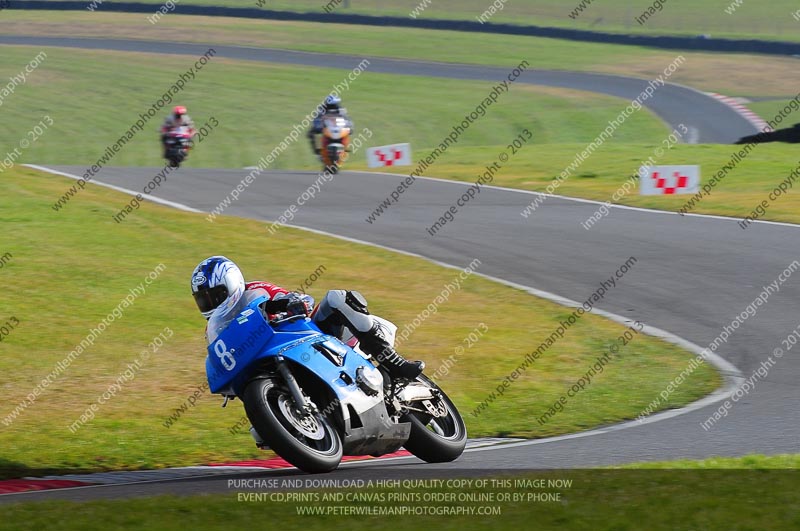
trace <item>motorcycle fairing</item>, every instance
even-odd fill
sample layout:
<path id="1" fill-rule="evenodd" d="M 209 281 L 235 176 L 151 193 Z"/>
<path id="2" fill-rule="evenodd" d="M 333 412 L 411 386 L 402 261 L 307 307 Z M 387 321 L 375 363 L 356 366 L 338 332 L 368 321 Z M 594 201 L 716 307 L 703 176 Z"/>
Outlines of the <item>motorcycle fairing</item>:
<path id="1" fill-rule="evenodd" d="M 305 368 L 330 389 L 336 398 L 328 407 L 339 413 L 344 422 L 343 442 L 345 455 L 384 454 L 395 450 L 406 442 L 410 433 L 410 423 L 396 423 L 389 415 L 384 402 L 382 389 L 372 397 L 359 387 L 357 380 L 358 373 L 382 381 L 382 374 L 361 354 L 332 336 L 326 335 L 308 318 L 282 323 L 274 329 L 267 321 L 258 307 L 267 297 L 258 297 L 248 304 L 208 346 L 206 369 L 211 393 L 242 396 L 245 387 L 258 373 L 258 365 L 268 358 L 279 357 Z M 333 417 L 334 411 L 323 411 Z"/>

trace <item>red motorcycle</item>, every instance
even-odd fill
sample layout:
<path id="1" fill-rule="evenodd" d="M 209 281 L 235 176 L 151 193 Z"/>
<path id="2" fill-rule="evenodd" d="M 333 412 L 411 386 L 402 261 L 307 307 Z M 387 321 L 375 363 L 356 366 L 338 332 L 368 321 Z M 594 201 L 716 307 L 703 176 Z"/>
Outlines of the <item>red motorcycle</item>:
<path id="1" fill-rule="evenodd" d="M 191 148 L 193 147 L 192 132 L 190 128 L 186 126 L 180 126 L 171 130 L 167 133 L 164 141 L 165 147 L 165 158 L 169 161 L 169 165 L 174 168 L 179 168 L 181 163 L 186 159 Z"/>

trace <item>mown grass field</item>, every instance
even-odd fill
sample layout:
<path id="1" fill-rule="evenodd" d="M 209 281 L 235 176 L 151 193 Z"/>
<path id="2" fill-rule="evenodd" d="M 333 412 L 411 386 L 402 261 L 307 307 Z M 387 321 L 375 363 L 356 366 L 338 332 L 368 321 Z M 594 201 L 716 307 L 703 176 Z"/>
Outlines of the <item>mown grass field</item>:
<path id="1" fill-rule="evenodd" d="M 796 501 L 797 471 L 766 470 L 789 461 L 797 463 L 797 456 L 749 456 L 715 461 L 715 468 L 729 468 L 737 470 L 706 470 L 707 461 L 694 462 L 689 465 L 665 463 L 667 470 L 572 470 L 531 472 L 512 476 L 488 476 L 475 479 L 467 488 L 341 489 L 334 491 L 303 491 L 301 495 L 322 498 L 326 494 L 349 496 L 383 496 L 387 501 L 392 494 L 449 495 L 456 499 L 435 502 L 303 501 L 287 500 L 287 490 L 266 492 L 265 499 L 240 498 L 234 487 L 231 494 L 183 497 L 168 496 L 114 501 L 97 501 L 85 503 L 53 502 L 21 504 L 3 507 L 8 529 L 20 530 L 57 529 L 97 530 L 108 529 L 174 529 L 189 526 L 205 529 L 226 529 L 250 526 L 268 513 L 271 526 L 299 526 L 311 530 L 321 530 L 358 523 L 373 529 L 419 529 L 420 525 L 450 530 L 477 529 L 528 529 L 534 521 L 536 529 L 607 530 L 631 531 L 645 528 L 656 530 L 694 529 L 782 530 L 796 528 L 800 523 Z M 345 508 L 354 511 L 375 507 L 403 507 L 433 510 L 486 507 L 500 509 L 500 513 L 489 516 L 420 514 L 397 516 L 334 515 L 310 517 L 298 513 L 304 509 L 321 506 Z M 504 494 L 527 497 L 543 493 L 559 495 L 557 501 L 496 501 Z M 458 501 L 458 496 L 474 498 L 494 494 L 494 502 Z M 532 481 L 554 482 L 552 486 L 539 487 Z M 476 481 L 486 480 L 486 487 L 478 487 Z M 495 478 L 509 483 L 492 483 Z"/>
<path id="2" fill-rule="evenodd" d="M 495 3 L 495 10 L 488 22 L 589 29 L 626 33 L 696 35 L 710 34 L 716 37 L 798 40 L 797 21 L 791 15 L 799 9 L 793 0 L 773 0 L 769 2 L 742 2 L 730 15 L 724 10 L 734 4 L 733 0 L 704 0 L 700 2 L 665 2 L 660 10 L 640 24 L 635 20 L 653 4 L 653 0 L 605 0 L 601 2 L 586 2 L 586 8 L 573 17 L 569 17 L 580 4 L 580 0 L 561 2 L 557 0 L 518 1 L 470 0 L 395 0 L 389 3 L 378 0 L 352 0 L 348 2 L 333 0 L 327 10 L 341 14 L 355 13 L 372 15 L 409 17 L 416 8 L 422 8 L 415 13 L 419 19 L 461 19 L 475 21 Z M 315 0 L 270 1 L 264 5 L 264 9 L 310 12 L 324 12 L 328 1 Z M 229 0 L 224 6 L 254 8 L 258 3 L 250 0 Z M 181 3 L 197 5 L 220 5 L 213 0 L 188 0 Z M 157 5 L 162 4 L 161 0 L 143 0 Z"/>
<path id="3" fill-rule="evenodd" d="M 0 132 L 0 145 L 14 147 L 45 114 L 56 123 L 24 152 L 19 162 L 91 164 L 172 86 L 178 76 L 194 64 L 195 57 L 48 49 L 43 63 L 5 100 L 1 108 L 5 126 Z M 330 69 L 314 69 L 315 83 L 308 83 L 309 68 L 229 60 L 214 57 L 196 75 L 172 102 L 168 103 L 113 159 L 113 165 L 159 165 L 160 151 L 157 130 L 175 103 L 185 104 L 198 126 L 215 117 L 220 124 L 193 151 L 189 164 L 196 167 L 240 167 L 252 165 L 282 141 L 337 84 L 343 84 L 349 71 Z M 368 127 L 374 134 L 371 145 L 409 141 L 419 145 L 435 145 L 485 99 L 494 83 L 372 74 L 368 69 L 354 80 L 343 96 L 359 132 Z M 459 140 L 465 145 L 493 145 L 500 139 L 513 139 L 525 126 L 548 133 L 536 135 L 536 142 L 589 142 L 597 131 L 620 112 L 619 99 L 588 93 L 517 84 Z M 659 138 L 667 131 L 661 121 L 647 111 L 633 116 L 615 141 L 622 142 Z M 303 136 L 278 158 L 274 168 L 317 167 L 306 140 Z M 0 77 L 11 76 L 41 51 L 30 47 L 5 47 L 0 63 Z M 397 110 L 386 107 L 392 101 L 398 102 Z"/>
<path id="4" fill-rule="evenodd" d="M 202 321 L 188 294 L 188 277 L 196 262 L 210 254 L 225 253 L 238 261 L 249 278 L 266 278 L 294 288 L 322 264 L 326 271 L 308 291 L 319 298 L 328 288 L 357 287 L 368 296 L 374 312 L 402 324 L 411 321 L 457 273 L 415 259 L 285 228 L 266 238 L 264 224 L 230 217 L 208 224 L 204 217 L 146 204 L 121 226 L 110 219 L 128 197 L 90 185 L 61 213 L 49 208 L 71 182 L 19 167 L 0 173 L 0 221 L 6 230 L 0 249 L 13 255 L 0 272 L 6 280 L 0 321 L 14 317 L 20 323 L 0 345 L 0 388 L 9 399 L 0 420 L 135 286 L 160 263 L 167 267 L 156 282 L 11 425 L 0 424 L 0 478 L 80 471 L 153 468 L 262 457 L 247 433 L 229 434 L 244 414 L 238 401 L 223 410 L 219 399 L 206 393 L 169 429 L 163 423 L 204 382 Z M 489 330 L 440 381 L 465 416 L 471 436 L 546 437 L 635 417 L 685 366 L 691 355 L 657 340 L 639 336 L 590 387 L 543 427 L 534 420 L 615 341 L 623 328 L 598 317 L 585 317 L 479 418 L 468 414 L 570 311 L 474 276 L 414 334 L 402 351 L 437 369 L 481 322 Z M 524 477 L 572 478 L 575 483 L 560 503 L 504 503 L 502 517 L 355 517 L 371 528 L 506 529 L 510 528 L 583 529 L 696 528 L 784 529 L 800 526 L 795 508 L 796 478 L 780 471 L 608 470 L 540 473 Z M 528 55 L 533 67 L 586 69 L 650 77 L 673 59 L 674 54 L 635 48 L 576 44 L 550 40 L 327 26 L 323 32 L 311 25 L 171 16 L 156 25 L 134 23 L 130 15 L 27 13 L 3 12 L 3 32 L 175 39 L 319 50 L 468 62 L 513 66 Z M 24 162 L 90 164 L 190 63 L 189 58 L 47 49 L 48 60 L 1 108 L 0 146 L 14 146 L 45 113 L 56 123 L 25 155 Z M 313 86 L 307 69 L 215 59 L 181 95 L 199 124 L 214 115 L 221 125 L 192 155 L 189 166 L 243 167 L 268 152 L 345 72 L 315 68 Z M 430 175 L 468 181 L 526 126 L 534 130 L 534 141 L 510 161 L 493 183 L 541 191 L 622 107 L 622 101 L 575 92 L 519 86 L 431 170 Z M 274 502 L 244 503 L 231 496 L 165 497 L 83 503 L 48 502 L 4 507 L 2 527 L 10 529 L 150 529 L 251 527 L 269 515 L 270 526 L 303 524 L 309 530 L 352 524 L 354 516 L 298 518 L 296 504 Z M 345 99 L 359 126 L 374 130 L 377 144 L 412 139 L 417 156 L 434 146 L 462 114 L 490 88 L 487 84 L 364 74 Z M 651 114 L 639 113 L 557 193 L 607 200 L 669 132 Z M 786 68 L 791 60 L 693 53 L 677 81 L 736 95 L 787 97 L 797 69 Z M 741 216 L 785 175 L 798 158 L 792 146 L 762 146 L 696 210 Z M 175 335 L 74 435 L 68 429 L 167 325 Z M 798 456 L 753 457 L 630 465 L 634 468 L 797 468 Z M 701 162 L 705 174 L 727 161 L 733 146 L 679 146 L 666 154 L 663 163 Z M 672 396 L 666 407 L 678 407 L 710 392 L 721 383 L 715 371 L 703 366 Z M 114 165 L 156 165 L 155 121 L 115 159 Z M 6 46 L 0 61 L 0 78 L 15 74 L 40 49 Z M 280 157 L 278 168 L 310 168 L 316 164 L 300 143 Z M 768 217 L 800 222 L 791 193 L 772 206 Z M 436 6 L 449 16 L 468 16 L 475 3 L 442 1 Z M 503 300 L 516 311 L 499 317 L 478 309 L 484 300 Z M 676 210 L 685 198 L 666 203 L 631 195 L 621 202 Z M 386 98 L 412 102 L 399 113 L 386 113 Z M 569 5 L 547 1 L 537 7 L 566 11 Z M 117 19 L 116 27 L 95 23 Z M 353 2 L 371 9 L 374 2 Z"/>
<path id="5" fill-rule="evenodd" d="M 22 155 L 21 162 L 90 164 L 152 104 L 193 61 L 188 57 L 153 58 L 149 55 L 50 49 L 46 60 L 15 93 L 6 98 L 2 110 L 7 126 L 0 133 L 3 145 L 14 146 L 43 115 L 51 116 L 55 124 Z M 622 108 L 620 100 L 585 92 L 516 85 L 437 162 L 426 175 L 469 181 L 505 147 L 525 127 L 533 132 L 532 144 L 510 159 L 493 184 L 542 191 Z M 319 86 L 308 86 L 306 68 L 232 61 L 214 58 L 180 94 L 180 102 L 188 105 L 198 125 L 214 117 L 220 124 L 191 155 L 190 167 L 240 167 L 250 165 L 271 150 L 314 105 L 321 89 L 343 81 L 346 71 L 318 69 Z M 367 71 L 354 81 L 345 98 L 359 131 L 366 127 L 374 132 L 373 145 L 411 140 L 415 156 L 426 155 L 489 90 L 492 84 L 373 74 Z M 556 193 L 607 201 L 654 151 L 668 132 L 662 123 L 646 110 L 636 114 L 569 179 L 559 187 Z M 759 146 L 692 211 L 744 217 L 799 164 L 794 146 L 771 144 Z M 664 164 L 700 164 L 706 180 L 729 161 L 735 146 L 679 145 L 657 160 Z M 159 157 L 157 139 L 146 131 L 137 135 L 113 160 L 114 165 L 156 165 Z M 316 164 L 303 139 L 277 158 L 274 168 L 314 168 Z M 689 197 L 643 197 L 634 192 L 620 199 L 619 203 L 677 211 Z M 772 204 L 763 219 L 798 222 L 798 196 L 790 192 Z M 0 68 L 1 75 L 12 75 L 40 50 L 32 47 L 7 47 Z M 754 109 L 772 117 L 786 99 L 752 103 Z M 386 113 L 386 99 L 410 102 L 404 113 Z M 63 104 L 62 91 L 93 96 Z M 366 170 L 362 154 L 349 167 Z M 154 129 L 160 124 L 160 115 L 145 127 Z M 241 105 L 243 100 L 270 104 Z"/>
<path id="6" fill-rule="evenodd" d="M 800 71 L 796 67 L 797 58 L 758 55 L 705 53 L 652 49 L 643 47 L 574 42 L 555 39 L 400 28 L 270 21 L 230 18 L 169 15 L 154 25 L 147 22 L 145 15 L 79 12 L 11 11 L 3 12 L 3 32 L 8 35 L 26 35 L 108 37 L 241 45 L 310 51 L 488 65 L 512 68 L 524 59 L 530 62 L 533 68 L 600 72 L 653 79 L 681 53 L 687 60 L 671 78 L 672 82 L 687 84 L 699 89 L 731 95 L 754 97 L 766 96 L 783 97 L 796 95 L 792 88 L 800 85 Z"/>
<path id="7" fill-rule="evenodd" d="M 186 213 L 146 203 L 121 225 L 111 219 L 128 196 L 90 185 L 57 214 L 50 206 L 71 182 L 26 169 L 16 169 L 0 175 L 0 221 L 6 230 L 1 249 L 14 255 L 0 271 L 5 281 L 2 322 L 14 317 L 19 323 L 2 342 L 0 389 L 8 399 L 0 415 L 0 478 L 84 470 L 133 469 L 215 462 L 259 456 L 248 433 L 228 433 L 243 416 L 240 402 L 221 410 L 219 398 L 206 393 L 169 429 L 163 423 L 204 381 L 203 322 L 189 294 L 189 276 L 197 261 L 219 252 L 237 260 L 248 278 L 263 278 L 295 288 L 322 264 L 326 270 L 308 291 L 317 298 L 333 288 L 358 287 L 369 299 L 374 312 L 402 325 L 410 322 L 459 274 L 424 261 L 286 228 L 268 237 L 263 223 L 233 218 L 219 218 L 210 225 L 202 214 Z M 487 329 L 477 344 L 457 357 L 458 362 L 440 381 L 462 411 L 472 436 L 500 435 L 538 437 L 581 430 L 636 416 L 686 365 L 691 355 L 667 343 L 641 336 L 630 343 L 581 395 L 570 400 L 565 409 L 542 427 L 534 421 L 617 340 L 623 327 L 590 315 L 583 318 L 478 418 L 469 414 L 571 311 L 474 276 L 412 334 L 402 350 L 408 356 L 425 360 L 433 373 L 481 322 Z M 7 425 L 11 412 L 99 322 L 160 263 L 164 272 L 42 394 Z M 69 428 L 112 384 L 166 326 L 175 334 L 100 407 L 94 418 L 73 433 Z M 676 407 L 707 394 L 721 383 L 713 368 L 704 366 L 673 394 L 667 407 Z M 481 301 L 500 300 L 516 310 L 511 314 L 487 313 Z"/>

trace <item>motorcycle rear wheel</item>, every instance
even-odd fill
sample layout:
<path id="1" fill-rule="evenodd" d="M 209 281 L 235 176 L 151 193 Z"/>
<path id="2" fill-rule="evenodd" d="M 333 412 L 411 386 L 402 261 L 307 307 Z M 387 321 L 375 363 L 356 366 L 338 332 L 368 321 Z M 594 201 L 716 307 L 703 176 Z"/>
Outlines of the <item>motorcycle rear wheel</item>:
<path id="1" fill-rule="evenodd" d="M 403 416 L 402 421 L 411 423 L 411 433 L 404 447 L 417 457 L 430 463 L 450 462 L 460 457 L 465 448 L 467 440 L 467 432 L 463 419 L 455 406 L 446 394 L 431 380 L 424 375 L 420 375 L 416 381 L 435 389 L 439 390 L 441 404 L 447 412 L 446 417 L 438 417 L 414 411 L 410 412 Z"/>
<path id="2" fill-rule="evenodd" d="M 277 379 L 258 379 L 251 382 L 246 388 L 243 394 L 243 400 L 247 416 L 257 432 L 271 449 L 297 468 L 309 473 L 325 473 L 336 469 L 342 458 L 343 450 L 341 439 L 337 431 L 327 419 L 319 413 L 302 415 L 297 413 L 292 396 L 288 389 Z"/>

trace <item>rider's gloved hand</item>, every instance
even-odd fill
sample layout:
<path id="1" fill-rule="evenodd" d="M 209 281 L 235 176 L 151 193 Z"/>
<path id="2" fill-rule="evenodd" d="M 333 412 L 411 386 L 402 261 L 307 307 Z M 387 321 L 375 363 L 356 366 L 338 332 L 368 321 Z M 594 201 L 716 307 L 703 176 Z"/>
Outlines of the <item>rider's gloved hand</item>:
<path id="1" fill-rule="evenodd" d="M 285 299 L 288 301 L 286 307 L 286 312 L 292 315 L 307 315 L 310 313 L 309 309 L 305 300 L 299 296 L 295 294 L 291 294 Z"/>
<path id="2" fill-rule="evenodd" d="M 282 313 L 286 313 L 290 316 L 297 315 L 310 315 L 314 304 L 314 299 L 308 295 L 301 295 L 297 293 L 290 293 L 283 295 L 279 295 L 277 298 L 263 302 L 260 306 L 263 312 L 268 315 L 274 315 Z"/>

